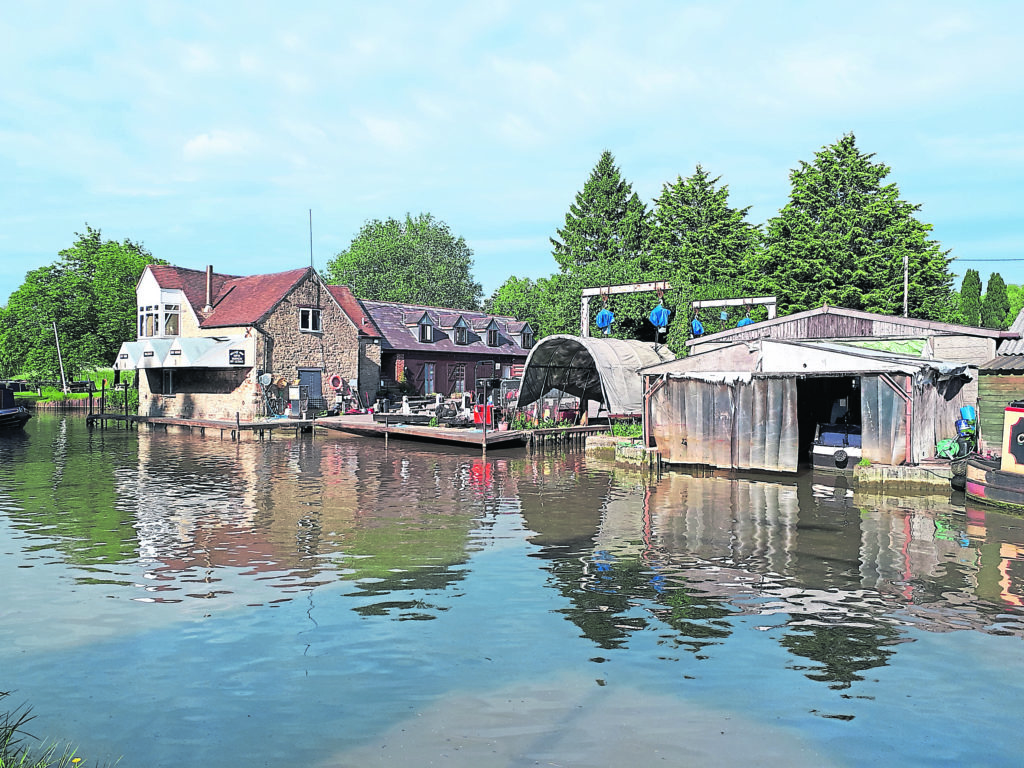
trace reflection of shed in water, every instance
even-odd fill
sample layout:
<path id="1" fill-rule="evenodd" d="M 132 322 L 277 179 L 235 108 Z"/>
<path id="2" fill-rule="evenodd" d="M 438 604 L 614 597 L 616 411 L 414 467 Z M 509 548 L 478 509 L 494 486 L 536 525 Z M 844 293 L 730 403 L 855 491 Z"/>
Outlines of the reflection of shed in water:
<path id="1" fill-rule="evenodd" d="M 968 404 L 964 386 L 977 378 L 977 366 L 933 360 L 840 343 L 764 339 L 735 343 L 642 370 L 645 386 L 645 439 L 670 463 L 793 472 L 806 462 L 819 425 L 840 422 L 847 428 L 860 430 L 864 457 L 880 465 L 915 464 L 933 455 L 938 439 L 954 436 L 960 406 Z"/>

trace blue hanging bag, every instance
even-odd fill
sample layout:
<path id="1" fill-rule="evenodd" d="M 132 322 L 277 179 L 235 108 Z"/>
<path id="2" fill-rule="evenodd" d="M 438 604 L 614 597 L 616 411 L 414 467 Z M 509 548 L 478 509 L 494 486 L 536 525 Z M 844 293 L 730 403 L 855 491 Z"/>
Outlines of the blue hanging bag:
<path id="1" fill-rule="evenodd" d="M 699 319 L 695 317 L 691 323 L 691 329 L 694 336 L 700 336 L 704 334 L 704 327 L 702 323 Z"/>

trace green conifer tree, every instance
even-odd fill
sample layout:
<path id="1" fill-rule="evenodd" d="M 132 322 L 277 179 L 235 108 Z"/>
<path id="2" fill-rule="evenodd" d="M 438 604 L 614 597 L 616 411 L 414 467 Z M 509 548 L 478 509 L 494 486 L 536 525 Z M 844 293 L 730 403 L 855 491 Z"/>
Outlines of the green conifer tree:
<path id="1" fill-rule="evenodd" d="M 986 292 L 981 307 L 981 327 L 993 329 L 1005 329 L 1005 321 L 1010 306 L 1005 283 L 999 273 L 992 273 L 986 287 Z"/>
<path id="2" fill-rule="evenodd" d="M 950 257 L 929 235 L 932 226 L 916 219 L 920 207 L 901 200 L 896 184 L 883 184 L 891 169 L 859 151 L 851 133 L 816 153 L 813 163 L 802 162 L 791 174 L 791 200 L 767 225 L 767 248 L 754 259 L 763 291 L 778 295 L 780 313 L 789 313 L 828 304 L 890 314 L 902 314 L 904 259 L 908 264 L 910 317 L 943 318 L 954 278 L 949 270 Z"/>
<path id="3" fill-rule="evenodd" d="M 960 294 L 960 308 L 961 322 L 970 326 L 981 326 L 982 285 L 978 271 L 973 269 L 968 269 L 963 279 Z"/>

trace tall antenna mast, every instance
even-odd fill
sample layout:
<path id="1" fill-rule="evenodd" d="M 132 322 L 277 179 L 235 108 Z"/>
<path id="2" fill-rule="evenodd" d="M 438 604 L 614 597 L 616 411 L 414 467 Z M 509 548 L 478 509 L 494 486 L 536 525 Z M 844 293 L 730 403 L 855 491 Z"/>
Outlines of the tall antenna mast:
<path id="1" fill-rule="evenodd" d="M 311 270 L 313 267 L 313 246 L 312 223 L 312 212 L 309 208 L 309 225 L 310 247 L 310 264 Z"/>

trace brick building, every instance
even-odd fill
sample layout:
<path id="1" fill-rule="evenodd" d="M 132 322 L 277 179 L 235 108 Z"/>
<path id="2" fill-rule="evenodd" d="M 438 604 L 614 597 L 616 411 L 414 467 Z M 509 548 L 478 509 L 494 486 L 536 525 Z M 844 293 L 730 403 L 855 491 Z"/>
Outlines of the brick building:
<path id="1" fill-rule="evenodd" d="M 139 370 L 140 415 L 203 419 L 251 419 L 267 414 L 292 385 L 302 385 L 304 396 L 333 403 L 335 390 L 330 381 L 355 382 L 357 391 L 363 398 L 375 396 L 380 380 L 380 335 L 346 287 L 326 285 L 314 269 L 307 267 L 279 273 L 241 277 L 168 266 L 147 266 L 137 285 L 138 324 L 136 341 L 123 343 L 114 367 Z"/>

